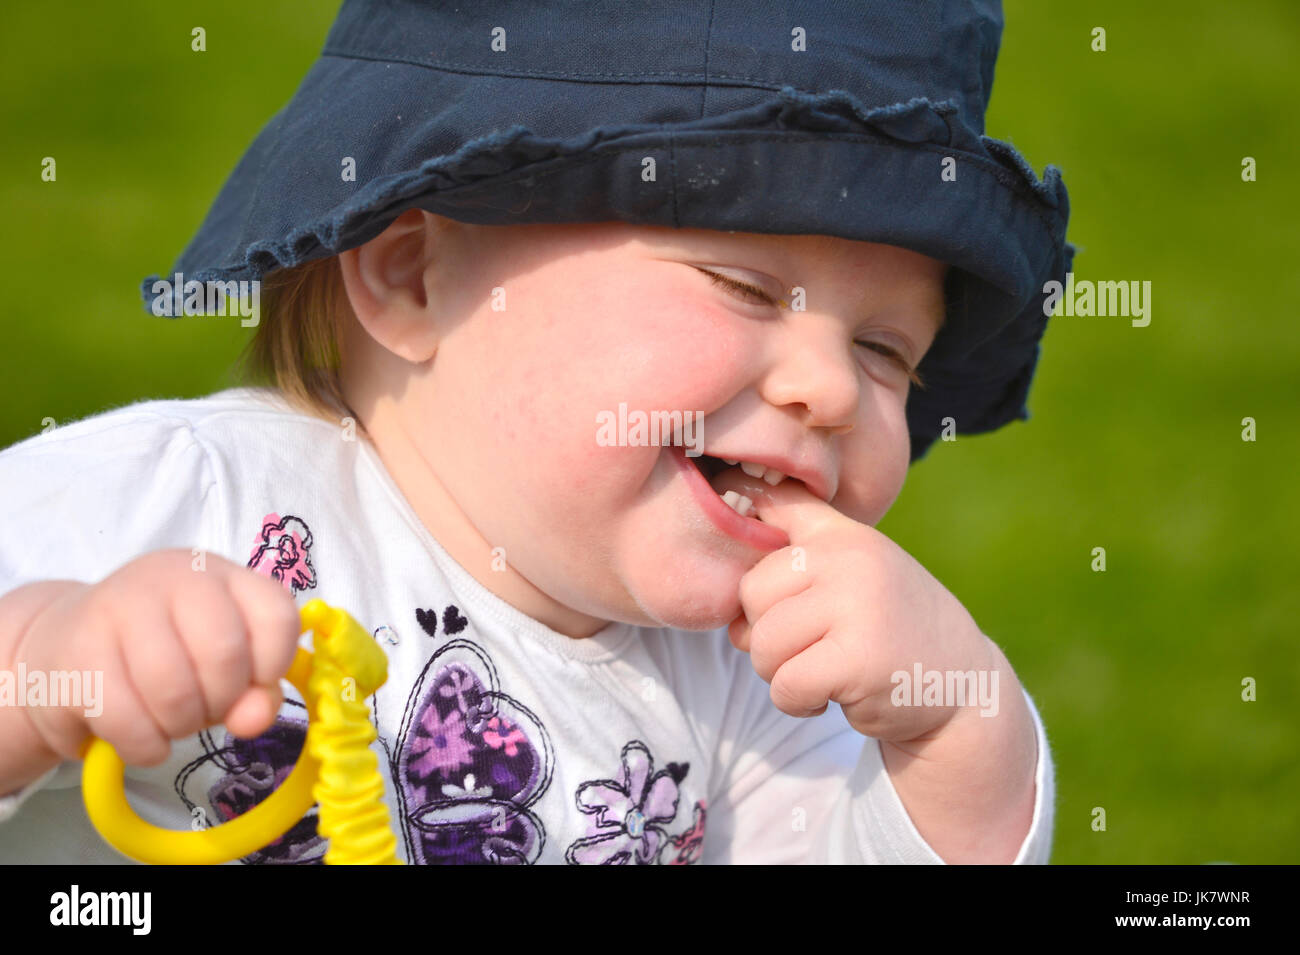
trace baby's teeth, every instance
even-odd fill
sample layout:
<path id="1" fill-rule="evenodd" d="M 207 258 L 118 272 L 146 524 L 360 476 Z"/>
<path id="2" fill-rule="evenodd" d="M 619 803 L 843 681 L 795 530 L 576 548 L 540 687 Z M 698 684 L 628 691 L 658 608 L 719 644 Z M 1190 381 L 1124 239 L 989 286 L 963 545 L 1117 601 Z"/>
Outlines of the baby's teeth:
<path id="1" fill-rule="evenodd" d="M 770 485 L 775 486 L 786 477 L 783 473 L 769 467 L 762 476 L 764 481 Z"/>
<path id="2" fill-rule="evenodd" d="M 742 516 L 746 516 L 752 508 L 753 503 L 751 499 L 732 490 L 728 490 L 722 496 L 722 500 L 735 511 Z"/>
<path id="3" fill-rule="evenodd" d="M 736 460 L 727 459 L 723 458 L 724 462 L 730 466 L 735 466 L 739 462 Z"/>
<path id="4" fill-rule="evenodd" d="M 757 478 L 761 478 L 766 470 L 764 465 L 749 462 L 743 462 L 741 466 L 742 471 L 748 475 Z"/>

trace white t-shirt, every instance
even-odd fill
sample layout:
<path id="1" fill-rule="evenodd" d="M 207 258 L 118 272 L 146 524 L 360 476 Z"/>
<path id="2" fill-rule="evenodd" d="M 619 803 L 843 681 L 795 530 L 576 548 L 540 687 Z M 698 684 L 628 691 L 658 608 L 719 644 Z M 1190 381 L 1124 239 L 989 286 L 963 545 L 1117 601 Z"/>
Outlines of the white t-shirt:
<path id="1" fill-rule="evenodd" d="M 794 718 L 776 709 L 747 655 L 731 646 L 725 629 L 695 632 L 612 623 L 588 639 L 572 640 L 530 618 L 484 588 L 431 538 L 365 439 L 341 440 L 339 426 L 289 409 L 273 392 L 238 387 L 198 400 L 149 400 L 61 426 L 0 452 L 0 595 L 35 579 L 99 580 L 144 552 L 176 546 L 220 555 L 280 581 L 301 606 L 316 596 L 351 613 L 386 650 L 390 678 L 372 699 L 387 804 L 403 860 L 419 863 L 629 863 L 942 862 L 911 822 L 884 768 L 879 743 L 852 730 L 837 704 L 815 718 Z M 170 760 L 152 769 L 127 768 L 128 796 L 142 818 L 185 831 L 195 819 L 213 825 L 259 802 L 293 765 L 305 734 L 305 710 L 286 683 L 286 702 L 273 728 L 254 741 L 237 740 L 219 727 L 173 744 Z M 80 762 L 66 762 L 0 802 L 0 862 L 115 863 L 124 861 L 91 827 L 80 797 Z M 1033 823 L 1015 862 L 1045 863 L 1050 853 L 1054 795 L 1052 762 L 1041 721 L 1030 701 L 1039 751 Z M 245 862 L 292 863 L 322 859 L 313 812 L 293 829 Z"/>

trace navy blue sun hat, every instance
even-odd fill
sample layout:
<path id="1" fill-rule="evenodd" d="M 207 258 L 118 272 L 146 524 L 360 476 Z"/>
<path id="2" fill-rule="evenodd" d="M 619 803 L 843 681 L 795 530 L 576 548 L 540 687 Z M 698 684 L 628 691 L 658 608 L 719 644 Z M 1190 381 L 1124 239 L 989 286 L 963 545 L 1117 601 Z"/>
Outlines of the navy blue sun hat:
<path id="1" fill-rule="evenodd" d="M 778 234 L 820 234 L 905 247 L 950 264 L 946 322 L 918 369 L 927 387 L 912 386 L 906 408 L 914 462 L 924 456 L 950 417 L 956 434 L 984 433 L 1029 416 L 1026 400 L 1046 325 L 1043 285 L 1070 270 L 1075 249 L 1065 239 L 1070 203 L 1058 169 L 1048 165 L 1042 180 L 1009 144 L 982 135 L 1004 18 L 998 0 L 877 2 L 525 0 L 460 5 L 414 0 L 345 0 L 319 57 L 288 104 L 273 116 L 243 156 L 172 271 L 197 282 L 248 280 L 362 245 L 411 207 L 479 225 L 623 221 L 634 224 Z M 141 287 L 147 304 L 153 299 L 153 275 Z M 356 178 L 343 175 L 350 158 Z"/>

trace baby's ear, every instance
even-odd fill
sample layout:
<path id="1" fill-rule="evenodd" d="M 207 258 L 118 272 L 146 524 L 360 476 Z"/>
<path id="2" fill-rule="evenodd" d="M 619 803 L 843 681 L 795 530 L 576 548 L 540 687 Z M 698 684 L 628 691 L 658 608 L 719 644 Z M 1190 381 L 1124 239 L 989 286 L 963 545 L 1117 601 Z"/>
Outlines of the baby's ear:
<path id="1" fill-rule="evenodd" d="M 433 356 L 437 345 L 436 329 L 428 314 L 431 255 L 437 216 L 419 209 L 411 209 L 399 216 L 379 235 L 363 245 L 340 254 L 339 263 L 346 292 L 359 323 L 374 340 L 393 353 L 411 362 L 424 362 Z"/>

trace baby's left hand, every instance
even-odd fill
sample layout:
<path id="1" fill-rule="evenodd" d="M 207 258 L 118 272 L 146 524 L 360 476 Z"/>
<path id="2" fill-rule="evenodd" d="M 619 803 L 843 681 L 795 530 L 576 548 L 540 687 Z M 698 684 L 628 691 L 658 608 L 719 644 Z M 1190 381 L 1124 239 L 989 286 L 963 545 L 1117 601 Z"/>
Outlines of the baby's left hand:
<path id="1" fill-rule="evenodd" d="M 847 517 L 810 493 L 801 482 L 785 481 L 773 488 L 750 480 L 745 491 L 763 522 L 784 530 L 791 544 L 765 556 L 741 578 L 739 592 L 743 612 L 728 627 L 732 645 L 749 653 L 756 672 L 771 685 L 772 702 L 783 712 L 800 717 L 819 716 L 832 701 L 840 704 L 848 722 L 861 734 L 894 743 L 935 736 L 962 707 L 894 705 L 890 698 L 901 684 L 890 677 L 901 670 L 911 679 L 917 662 L 923 671 L 996 670 L 999 654 L 961 603 L 914 558 L 877 529 Z"/>

